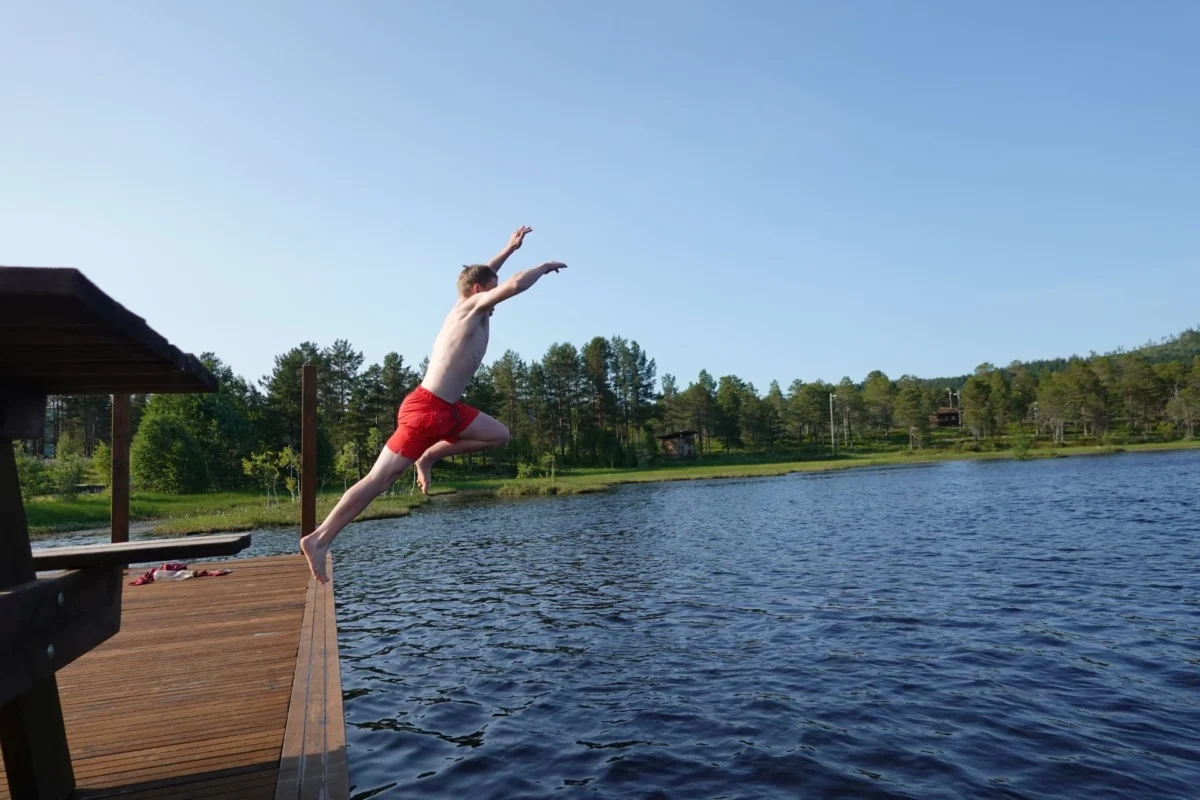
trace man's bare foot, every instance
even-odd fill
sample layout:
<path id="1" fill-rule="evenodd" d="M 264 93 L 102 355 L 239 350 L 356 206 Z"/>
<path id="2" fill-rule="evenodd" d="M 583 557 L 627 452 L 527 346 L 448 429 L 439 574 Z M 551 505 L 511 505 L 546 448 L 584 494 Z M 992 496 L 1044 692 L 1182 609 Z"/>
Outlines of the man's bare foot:
<path id="1" fill-rule="evenodd" d="M 428 495 L 428 490 L 431 483 L 431 474 L 432 464 L 423 458 L 419 458 L 414 464 L 418 486 L 423 494 Z"/>
<path id="2" fill-rule="evenodd" d="M 301 538 L 300 547 L 308 562 L 311 572 L 318 582 L 323 584 L 329 581 L 326 569 L 326 555 L 329 549 L 327 544 L 323 545 L 318 540 L 317 534 L 313 533 Z"/>

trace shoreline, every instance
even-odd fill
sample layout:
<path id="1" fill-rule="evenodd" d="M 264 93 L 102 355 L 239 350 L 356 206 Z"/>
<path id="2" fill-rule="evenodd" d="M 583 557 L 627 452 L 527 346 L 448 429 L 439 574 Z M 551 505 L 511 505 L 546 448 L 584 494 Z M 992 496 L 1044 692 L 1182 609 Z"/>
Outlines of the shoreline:
<path id="1" fill-rule="evenodd" d="M 434 489 L 429 497 L 401 494 L 375 501 L 355 522 L 403 517 L 433 502 L 434 498 L 459 494 L 487 497 L 526 497 L 589 494 L 608 491 L 616 486 L 641 483 L 664 483 L 681 481 L 776 477 L 790 474 L 827 472 L 870 467 L 926 466 L 951 461 L 990 460 L 1043 460 L 1076 456 L 1111 455 L 1127 452 L 1163 452 L 1200 449 L 1200 440 L 1174 442 L 1102 446 L 1079 446 L 1031 451 L 1021 459 L 1011 450 L 990 452 L 940 451 L 868 455 L 803 461 L 707 466 L 702 464 L 669 466 L 646 469 L 569 473 L 552 478 L 461 480 Z M 265 510 L 256 502 L 241 509 L 163 518 L 134 520 L 131 532 L 156 536 L 240 532 L 298 527 L 300 508 L 287 505 Z M 86 520 L 76 528 L 30 528 L 33 540 L 104 534 L 109 529 Z M 318 504 L 331 507 L 336 498 Z"/>
<path id="2" fill-rule="evenodd" d="M 729 465 L 721 467 L 683 466 L 644 470 L 632 470 L 622 473 L 607 472 L 591 476 L 567 475 L 553 480 L 546 478 L 507 481 L 501 486 L 491 490 L 498 496 L 514 497 L 536 495 L 581 494 L 610 490 L 613 486 L 641 483 L 660 483 L 693 480 L 714 480 L 779 476 L 809 472 L 828 472 L 868 467 L 893 467 L 930 465 L 952 461 L 993 460 L 1018 460 L 1033 461 L 1050 460 L 1075 456 L 1112 455 L 1128 452 L 1168 452 L 1200 449 L 1200 439 L 1188 441 L 1107 446 L 1079 446 L 1033 451 L 1021 459 L 1012 450 L 987 452 L 915 452 L 911 454 L 874 454 L 844 458 L 743 465 Z"/>

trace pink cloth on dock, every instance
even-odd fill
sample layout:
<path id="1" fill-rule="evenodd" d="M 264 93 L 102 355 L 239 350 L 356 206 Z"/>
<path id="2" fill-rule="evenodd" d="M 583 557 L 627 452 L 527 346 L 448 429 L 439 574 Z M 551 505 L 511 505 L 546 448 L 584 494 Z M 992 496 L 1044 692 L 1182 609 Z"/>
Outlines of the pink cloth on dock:
<path id="1" fill-rule="evenodd" d="M 187 564 L 171 562 L 150 570 L 130 583 L 131 586 L 138 586 L 150 583 L 155 581 L 155 573 L 161 570 L 169 572 L 187 571 Z M 213 570 L 204 569 L 193 571 L 185 577 L 214 577 L 228 574 L 233 570 L 227 569 L 219 569 Z"/>

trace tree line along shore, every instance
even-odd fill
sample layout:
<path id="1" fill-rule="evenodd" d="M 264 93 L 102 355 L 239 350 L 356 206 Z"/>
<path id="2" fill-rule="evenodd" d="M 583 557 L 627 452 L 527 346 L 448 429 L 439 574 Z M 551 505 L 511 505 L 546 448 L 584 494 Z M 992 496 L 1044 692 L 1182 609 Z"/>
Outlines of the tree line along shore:
<path id="1" fill-rule="evenodd" d="M 671 373 L 659 376 L 656 361 L 633 339 L 596 337 L 585 344 L 554 343 L 540 360 L 525 360 L 510 350 L 478 371 L 462 399 L 508 424 L 514 438 L 504 449 L 447 460 L 434 473 L 438 487 L 512 494 L 593 491 L 617 482 L 749 474 L 957 457 L 1016 456 L 1187 446 L 1193 441 L 1200 418 L 1200 331 L 1192 330 L 1127 352 L 978 367 L 971 375 L 929 379 L 872 372 L 860 380 L 771 382 L 765 392 L 734 374 L 716 377 L 703 370 L 685 386 Z M 319 366 L 318 471 L 323 504 L 367 471 L 393 427 L 397 405 L 420 381 L 426 362 L 413 367 L 397 352 L 370 366 L 345 339 L 324 348 L 306 342 L 276 357 L 273 372 L 256 382 L 247 381 L 211 352 L 201 356 L 221 385 L 216 394 L 134 396 L 131 465 L 134 519 L 161 519 L 166 529 L 185 533 L 183 519 L 211 518 L 209 528 L 289 524 L 299 489 L 300 369 L 306 362 Z M 101 494 L 109 474 L 110 398 L 106 396 L 49 397 L 45 439 L 14 444 L 31 527 L 43 531 L 102 524 L 108 509 Z M 370 515 L 399 515 L 422 501 L 405 486 L 383 499 Z M 677 463 L 658 437 L 689 430 L 695 459 Z"/>

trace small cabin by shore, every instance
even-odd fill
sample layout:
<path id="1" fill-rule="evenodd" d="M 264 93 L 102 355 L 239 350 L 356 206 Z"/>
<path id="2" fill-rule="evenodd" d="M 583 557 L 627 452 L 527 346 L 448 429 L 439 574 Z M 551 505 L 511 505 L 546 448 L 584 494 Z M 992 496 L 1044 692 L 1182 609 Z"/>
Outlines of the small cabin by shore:
<path id="1" fill-rule="evenodd" d="M 657 437 L 659 441 L 664 455 L 670 458 L 681 459 L 696 459 L 696 447 L 695 438 L 699 431 L 691 430 L 683 430 L 662 435 Z"/>
<path id="2" fill-rule="evenodd" d="M 961 422 L 960 410 L 956 408 L 943 407 L 938 409 L 936 414 L 930 416 L 930 422 L 932 426 L 941 428 L 950 427 L 959 427 Z"/>

